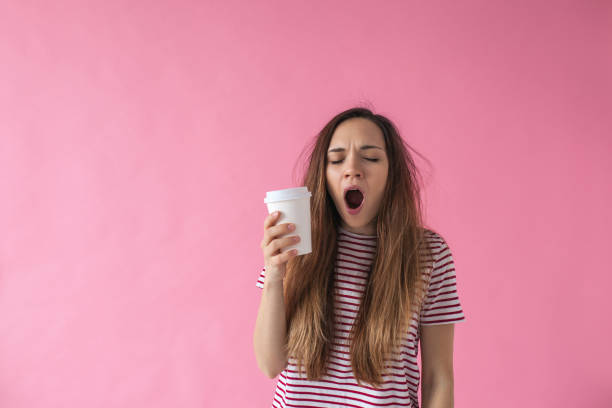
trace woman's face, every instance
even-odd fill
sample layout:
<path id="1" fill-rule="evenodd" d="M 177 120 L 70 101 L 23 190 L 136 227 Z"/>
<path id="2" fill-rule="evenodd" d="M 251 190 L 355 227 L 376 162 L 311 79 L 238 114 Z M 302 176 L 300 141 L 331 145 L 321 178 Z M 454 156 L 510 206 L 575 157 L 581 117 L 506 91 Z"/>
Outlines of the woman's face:
<path id="1" fill-rule="evenodd" d="M 376 235 L 376 219 L 387 180 L 388 170 L 388 163 L 382 131 L 370 120 L 362 118 L 351 118 L 341 123 L 336 129 L 332 137 L 327 154 L 326 177 L 326 183 L 328 191 L 331 196 L 342 219 L 342 227 L 357 234 Z M 360 209 L 357 214 L 351 214 L 349 205 L 345 199 L 345 189 L 350 186 L 358 186 L 363 193 L 364 197 Z"/>

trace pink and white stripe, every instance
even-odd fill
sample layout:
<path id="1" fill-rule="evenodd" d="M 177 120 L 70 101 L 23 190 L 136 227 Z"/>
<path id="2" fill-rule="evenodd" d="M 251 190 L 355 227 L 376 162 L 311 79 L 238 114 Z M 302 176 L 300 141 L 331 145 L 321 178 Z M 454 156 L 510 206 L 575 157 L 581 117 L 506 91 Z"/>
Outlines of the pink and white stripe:
<path id="1" fill-rule="evenodd" d="M 303 373 L 299 376 L 294 358 L 290 357 L 286 368 L 280 373 L 272 403 L 273 407 L 388 407 L 393 406 L 418 407 L 418 389 L 420 381 L 420 374 L 417 362 L 420 326 L 455 323 L 466 320 L 457 293 L 454 262 L 448 245 L 439 234 L 428 230 L 426 234 L 428 245 L 433 254 L 433 271 L 424 305 L 419 316 L 413 312 L 411 325 L 404 335 L 400 352 L 388 362 L 389 372 L 383 376 L 384 382 L 380 388 L 358 385 L 352 373 L 347 338 L 357 313 L 375 255 L 377 240 L 376 236 L 357 234 L 338 227 L 338 249 L 335 271 L 335 305 L 336 328 L 327 373 L 320 381 L 308 381 Z M 266 268 L 262 268 L 256 287 L 263 288 Z"/>

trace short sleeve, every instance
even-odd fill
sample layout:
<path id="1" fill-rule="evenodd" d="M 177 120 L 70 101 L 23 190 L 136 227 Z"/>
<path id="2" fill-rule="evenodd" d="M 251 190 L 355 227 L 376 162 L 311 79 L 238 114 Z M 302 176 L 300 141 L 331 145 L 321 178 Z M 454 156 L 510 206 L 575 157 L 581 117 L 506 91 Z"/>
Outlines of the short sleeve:
<path id="1" fill-rule="evenodd" d="M 262 289 L 263 289 L 264 285 L 265 273 L 265 267 L 263 267 L 258 279 L 256 283 L 256 286 Z"/>
<path id="2" fill-rule="evenodd" d="M 420 320 L 420 325 L 430 325 L 454 323 L 465 320 L 465 316 L 461 306 L 457 289 L 455 267 L 452 255 L 449 247 L 443 238 L 438 234 L 434 234 L 431 240 L 434 261 L 432 274 L 426 297 L 421 311 Z"/>

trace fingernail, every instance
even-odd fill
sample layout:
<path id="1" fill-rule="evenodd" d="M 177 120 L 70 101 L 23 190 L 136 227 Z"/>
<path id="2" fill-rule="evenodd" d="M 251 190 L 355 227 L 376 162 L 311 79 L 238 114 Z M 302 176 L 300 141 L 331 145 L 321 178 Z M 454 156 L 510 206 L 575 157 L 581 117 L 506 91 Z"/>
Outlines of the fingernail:
<path id="1" fill-rule="evenodd" d="M 294 224 L 289 224 L 288 227 L 289 230 L 293 230 L 295 228 Z"/>

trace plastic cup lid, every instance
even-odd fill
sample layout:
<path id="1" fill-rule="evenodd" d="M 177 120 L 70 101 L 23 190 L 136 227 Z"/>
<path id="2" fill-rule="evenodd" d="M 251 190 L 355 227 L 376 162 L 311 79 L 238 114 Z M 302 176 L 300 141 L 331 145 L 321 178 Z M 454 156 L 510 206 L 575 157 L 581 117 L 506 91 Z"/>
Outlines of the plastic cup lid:
<path id="1" fill-rule="evenodd" d="M 266 193 L 266 198 L 264 198 L 264 203 L 268 203 L 288 200 L 299 199 L 307 197 L 311 197 L 312 194 L 308 191 L 307 187 L 298 187 L 285 189 L 280 190 L 270 191 Z"/>

